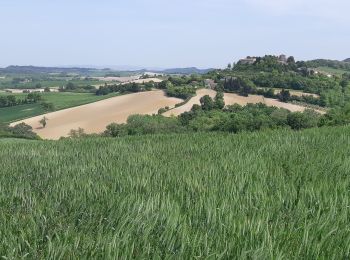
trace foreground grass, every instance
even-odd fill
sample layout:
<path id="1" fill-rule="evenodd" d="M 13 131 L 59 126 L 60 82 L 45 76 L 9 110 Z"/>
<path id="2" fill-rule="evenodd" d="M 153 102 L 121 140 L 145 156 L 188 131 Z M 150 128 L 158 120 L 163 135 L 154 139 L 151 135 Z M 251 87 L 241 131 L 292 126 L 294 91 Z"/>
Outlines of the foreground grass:
<path id="1" fill-rule="evenodd" d="M 201 134 L 129 137 L 117 139 L 66 140 L 57 142 L 12 140 L 0 141 L 0 203 L 1 207 L 0 218 L 1 255 L 7 258 L 99 258 L 103 259 L 130 258 L 200 258 L 301 259 L 342 259 L 350 257 L 350 127 L 312 129 L 302 132 L 281 131 L 234 135 L 224 134 Z"/>
<path id="2" fill-rule="evenodd" d="M 116 93 L 103 96 L 98 96 L 92 93 L 76 93 L 62 92 L 56 93 L 52 92 L 50 93 L 42 93 L 43 100 L 50 103 L 54 104 L 55 110 L 59 110 L 72 107 L 90 103 L 98 101 L 115 96 L 116 96 Z M 39 102 L 35 104 L 28 104 L 16 106 L 12 107 L 0 108 L 0 123 L 8 123 L 35 116 L 47 113 L 43 108 Z M 12 94 L 19 98 L 24 97 L 28 94 Z M 0 93 L 0 95 L 8 95 L 10 94 L 4 93 Z"/>

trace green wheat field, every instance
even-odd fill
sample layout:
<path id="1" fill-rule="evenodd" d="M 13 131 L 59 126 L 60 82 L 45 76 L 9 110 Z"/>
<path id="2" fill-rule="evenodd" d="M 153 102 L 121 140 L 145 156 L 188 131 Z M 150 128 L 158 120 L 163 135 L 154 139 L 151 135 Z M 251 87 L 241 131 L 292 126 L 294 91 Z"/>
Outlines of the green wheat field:
<path id="1" fill-rule="evenodd" d="M 115 259 L 348 259 L 350 255 L 350 127 L 312 129 L 300 132 L 285 130 L 237 134 L 182 134 L 115 138 L 97 138 L 56 141 L 34 141 L 7 139 L 0 140 L 0 257 L 7 259 L 72 259 L 76 258 Z"/>

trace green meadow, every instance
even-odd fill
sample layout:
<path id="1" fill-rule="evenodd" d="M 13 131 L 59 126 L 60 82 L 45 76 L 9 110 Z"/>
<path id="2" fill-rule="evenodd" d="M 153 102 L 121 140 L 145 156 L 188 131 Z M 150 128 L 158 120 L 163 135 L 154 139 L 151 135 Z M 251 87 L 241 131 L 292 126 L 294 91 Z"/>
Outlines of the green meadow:
<path id="1" fill-rule="evenodd" d="M 94 102 L 115 96 L 118 94 L 114 93 L 103 96 L 98 96 L 92 93 L 82 93 L 60 92 L 52 92 L 50 93 L 41 93 L 43 101 L 54 104 L 54 110 L 59 110 L 72 107 Z M 8 123 L 20 120 L 26 118 L 36 116 L 42 114 L 47 113 L 40 103 L 28 104 L 21 105 L 10 107 L 0 108 L 0 123 Z M 14 95 L 19 98 L 20 97 L 24 97 L 28 94 L 16 94 L 0 93 L 0 95 Z"/>

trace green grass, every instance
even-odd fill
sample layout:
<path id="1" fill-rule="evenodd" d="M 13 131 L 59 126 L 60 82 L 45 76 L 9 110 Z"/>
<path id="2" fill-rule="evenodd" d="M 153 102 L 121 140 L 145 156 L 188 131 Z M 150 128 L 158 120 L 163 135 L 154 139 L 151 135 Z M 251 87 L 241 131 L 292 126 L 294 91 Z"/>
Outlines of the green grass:
<path id="1" fill-rule="evenodd" d="M 42 93 L 43 100 L 54 104 L 55 110 L 59 110 L 62 109 L 81 105 L 98 101 L 104 99 L 112 97 L 118 94 L 113 94 L 102 96 L 96 96 L 95 94 L 87 93 L 76 93 L 62 92 L 56 93 L 50 92 L 52 93 Z M 7 123 L 12 122 L 26 118 L 46 113 L 46 112 L 39 103 L 34 104 L 29 104 L 16 106 L 12 107 L 0 108 L 0 123 Z M 23 97 L 28 94 L 12 94 L 18 97 Z M 0 95 L 10 95 L 7 93 L 0 93 Z"/>
<path id="2" fill-rule="evenodd" d="M 349 259 L 350 252 L 350 127 L 340 127 L 307 130 L 303 132 L 294 132 L 286 130 L 235 135 L 223 134 L 200 134 L 130 137 L 115 139 L 90 139 L 51 141 L 0 140 L 0 238 L 0 253 L 6 259 L 28 258 L 33 259 L 88 259 L 324 259 Z"/>
<path id="3" fill-rule="evenodd" d="M 350 73 L 350 71 L 340 69 L 336 69 L 328 67 L 318 67 L 317 70 L 334 75 L 339 75 L 339 76 L 344 74 L 345 73 Z"/>

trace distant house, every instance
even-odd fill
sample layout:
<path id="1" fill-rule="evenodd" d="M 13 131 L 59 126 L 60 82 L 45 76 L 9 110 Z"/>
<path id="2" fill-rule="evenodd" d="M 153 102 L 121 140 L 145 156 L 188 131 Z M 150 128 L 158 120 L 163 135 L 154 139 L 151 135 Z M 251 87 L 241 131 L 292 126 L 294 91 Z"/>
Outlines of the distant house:
<path id="1" fill-rule="evenodd" d="M 245 59 L 241 59 L 239 60 L 239 64 L 247 65 L 251 65 L 255 63 L 257 59 L 255 58 L 257 57 L 248 57 L 250 56 L 246 57 Z"/>
<path id="2" fill-rule="evenodd" d="M 204 80 L 205 84 L 206 87 L 211 89 L 215 89 L 217 84 L 216 84 L 214 80 L 210 79 L 206 79 Z"/>
<path id="3" fill-rule="evenodd" d="M 278 58 L 278 62 L 282 64 L 287 64 L 287 56 L 283 54 L 281 54 Z"/>
<path id="4" fill-rule="evenodd" d="M 247 56 L 246 58 L 242 59 L 240 59 L 238 63 L 244 65 L 250 65 L 254 64 L 257 60 L 257 57 L 255 57 Z M 273 56 L 277 58 L 277 62 L 281 64 L 288 64 L 288 59 L 286 55 L 282 54 L 278 56 Z"/>

